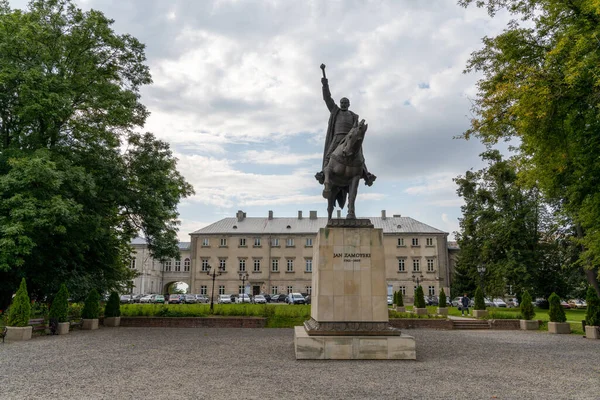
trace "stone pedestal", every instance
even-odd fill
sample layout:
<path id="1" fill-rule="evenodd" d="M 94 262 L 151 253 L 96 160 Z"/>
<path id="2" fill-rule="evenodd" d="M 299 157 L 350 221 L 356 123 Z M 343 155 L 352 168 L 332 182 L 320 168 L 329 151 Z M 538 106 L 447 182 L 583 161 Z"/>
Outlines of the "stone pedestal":
<path id="1" fill-rule="evenodd" d="M 83 319 L 82 329 L 85 330 L 94 330 L 98 329 L 99 323 L 99 319 Z"/>
<path id="2" fill-rule="evenodd" d="M 477 318 L 481 318 L 489 316 L 488 315 L 488 311 L 486 310 L 473 310 L 473 316 Z"/>
<path id="3" fill-rule="evenodd" d="M 68 322 L 60 322 L 62 323 L 58 323 L 57 332 L 57 334 L 62 335 L 68 334 L 70 329 L 70 323 Z"/>
<path id="4" fill-rule="evenodd" d="M 419 316 L 420 315 L 427 315 L 427 308 L 420 308 L 414 307 L 413 310 L 414 313 Z"/>
<path id="5" fill-rule="evenodd" d="M 600 339 L 600 327 L 598 326 L 592 326 L 586 325 L 585 328 L 585 332 L 586 338 L 591 339 Z"/>
<path id="6" fill-rule="evenodd" d="M 448 308 L 446 307 L 438 307 L 437 310 L 437 314 L 440 315 L 447 316 L 448 314 Z"/>
<path id="7" fill-rule="evenodd" d="M 119 327 L 120 325 L 120 321 L 121 317 L 105 317 L 104 320 L 104 326 L 109 327 Z"/>
<path id="8" fill-rule="evenodd" d="M 403 313 L 407 312 L 406 311 L 406 308 L 403 306 L 397 306 L 396 308 L 396 312 Z"/>
<path id="9" fill-rule="evenodd" d="M 32 326 L 20 327 L 15 327 L 7 326 L 7 331 L 5 339 L 9 341 L 24 341 L 32 339 L 32 332 L 33 328 Z"/>
<path id="10" fill-rule="evenodd" d="M 523 330 L 537 330 L 539 327 L 539 321 L 537 320 L 520 320 L 520 329 Z"/>
<path id="11" fill-rule="evenodd" d="M 385 279 L 385 258 L 383 246 L 383 234 L 381 229 L 374 229 L 369 220 L 340 220 L 331 220 L 326 228 L 321 228 L 317 236 L 313 256 L 311 319 L 295 329 L 295 351 L 297 359 L 416 359 L 416 348 L 414 339 L 389 325 L 387 298 L 387 287 Z"/>
<path id="12" fill-rule="evenodd" d="M 558 322 L 548 322 L 548 332 L 554 334 L 570 334 L 570 324 L 565 322 L 566 323 Z"/>

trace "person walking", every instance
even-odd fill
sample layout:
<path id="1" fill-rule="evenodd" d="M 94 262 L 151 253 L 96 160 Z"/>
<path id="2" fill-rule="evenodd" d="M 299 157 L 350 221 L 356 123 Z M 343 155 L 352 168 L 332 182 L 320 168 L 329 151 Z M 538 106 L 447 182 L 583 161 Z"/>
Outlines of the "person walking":
<path id="1" fill-rule="evenodd" d="M 466 292 L 461 299 L 462 308 L 461 306 L 462 317 L 463 316 L 464 316 L 466 309 L 467 315 L 470 315 L 469 308 L 470 299 L 468 298 Z"/>

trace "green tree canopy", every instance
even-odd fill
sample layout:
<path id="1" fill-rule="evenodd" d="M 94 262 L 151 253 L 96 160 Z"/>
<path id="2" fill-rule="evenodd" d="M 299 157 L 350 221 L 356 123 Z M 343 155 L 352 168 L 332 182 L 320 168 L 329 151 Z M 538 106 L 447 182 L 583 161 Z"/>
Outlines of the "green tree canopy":
<path id="1" fill-rule="evenodd" d="M 600 8 L 597 1 L 580 0 L 460 0 L 459 4 L 466 6 L 474 3 L 480 7 L 486 7 L 491 16 L 504 8 L 520 19 L 511 21 L 503 33 L 495 37 L 484 37 L 482 49 L 473 53 L 466 71 L 478 71 L 484 75 L 478 83 L 479 92 L 473 110 L 475 117 L 471 122 L 471 128 L 464 134 L 465 138 L 476 137 L 489 146 L 502 140 L 516 139 L 523 181 L 540 189 L 546 198 L 553 201 L 559 211 L 571 221 L 577 233 L 577 241 L 583 248 L 578 262 L 588 270 L 588 280 L 600 294 L 597 275 L 600 258 L 600 179 L 600 163 L 597 156 L 600 152 L 600 54 L 598 48 L 600 33 Z"/>
<path id="2" fill-rule="evenodd" d="M 69 286 L 73 297 L 81 300 L 94 286 L 103 292 L 121 287 L 133 277 L 127 266 L 131 253 L 130 240 L 141 233 L 155 258 L 178 257 L 177 240 L 177 203 L 194 192 L 177 170 L 176 163 L 167 143 L 159 140 L 151 133 L 139 133 L 149 113 L 140 102 L 140 86 L 151 83 L 149 70 L 145 63 L 144 45 L 130 35 L 115 33 L 111 26 L 113 22 L 98 11 L 83 12 L 67 0 L 31 0 L 28 11 L 10 10 L 7 0 L 0 0 L 0 308 L 7 304 L 21 277 L 27 277 L 33 298 L 43 298 L 56 292 L 63 281 Z"/>

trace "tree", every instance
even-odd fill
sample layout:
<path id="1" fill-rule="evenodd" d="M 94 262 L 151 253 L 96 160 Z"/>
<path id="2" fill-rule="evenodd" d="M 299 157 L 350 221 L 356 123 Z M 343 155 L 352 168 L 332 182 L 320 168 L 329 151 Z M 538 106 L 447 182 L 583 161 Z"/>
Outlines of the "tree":
<path id="1" fill-rule="evenodd" d="M 447 305 L 447 300 L 446 295 L 443 288 L 442 288 L 440 293 L 439 300 L 439 307 L 441 308 L 445 308 Z"/>
<path id="2" fill-rule="evenodd" d="M 549 302 L 549 320 L 552 322 L 566 322 L 566 316 L 563 308 L 560 302 L 560 297 L 556 293 L 552 293 L 548 300 Z"/>
<path id="3" fill-rule="evenodd" d="M 31 310 L 31 306 L 26 284 L 25 278 L 23 278 L 18 289 L 11 305 L 8 311 L 7 326 L 20 327 L 26 327 L 29 321 Z"/>
<path id="4" fill-rule="evenodd" d="M 99 318 L 99 305 L 100 297 L 96 289 L 92 289 L 86 299 L 82 311 L 81 315 L 83 319 L 95 319 Z"/>
<path id="5" fill-rule="evenodd" d="M 415 308 L 426 308 L 424 297 L 423 288 L 419 285 L 416 290 L 415 292 L 414 305 Z"/>
<path id="6" fill-rule="evenodd" d="M 480 287 L 477 287 L 476 292 L 475 290 L 474 309 L 477 310 L 486 310 L 485 300 L 484 299 L 483 292 Z"/>
<path id="7" fill-rule="evenodd" d="M 68 322 L 68 302 L 69 294 L 66 285 L 62 283 L 58 292 L 52 301 L 49 313 L 49 318 L 55 319 L 60 323 Z"/>
<path id="8" fill-rule="evenodd" d="M 593 288 L 589 287 L 587 292 L 586 301 L 587 305 L 586 316 L 585 320 L 587 325 L 594 326 L 600 326 L 600 299 Z"/>
<path id="9" fill-rule="evenodd" d="M 534 308 L 532 303 L 532 299 L 527 290 L 523 294 L 520 305 L 521 314 L 523 319 L 526 320 L 531 320 L 535 317 L 535 313 Z"/>
<path id="10" fill-rule="evenodd" d="M 402 291 L 398 291 L 397 294 L 397 307 L 404 307 Z"/>
<path id="11" fill-rule="evenodd" d="M 144 124 L 149 111 L 139 102 L 140 86 L 151 83 L 149 70 L 145 63 L 144 45 L 130 35 L 116 35 L 112 29 L 112 21 L 96 10 L 84 12 L 74 6 L 70 0 L 35 0 L 30 2 L 28 11 L 10 10 L 7 1 L 0 1 L 0 309 L 9 302 L 13 288 L 22 277 L 27 277 L 32 297 L 43 300 L 57 291 L 62 282 L 71 288 L 73 298 L 81 299 L 94 287 L 104 292 L 123 287 L 134 275 L 128 268 L 132 238 L 140 234 L 146 237 L 150 251 L 156 259 L 177 257 L 177 205 L 180 199 L 192 195 L 193 189 L 176 170 L 176 161 L 167 143 L 160 141 L 151 133 L 136 133 Z"/>
<path id="12" fill-rule="evenodd" d="M 484 47 L 471 55 L 466 71 L 480 71 L 484 76 L 478 83 L 478 95 L 473 108 L 475 116 L 471 122 L 471 128 L 464 134 L 465 138 L 476 137 L 489 146 L 501 140 L 518 139 L 518 154 L 521 167 L 520 177 L 528 184 L 539 188 L 544 196 L 558 207 L 557 211 L 572 221 L 581 250 L 579 264 L 585 268 L 588 281 L 600 295 L 598 276 L 600 261 L 600 181 L 595 177 L 600 176 L 600 165 L 596 155 L 600 153 L 600 141 L 597 134 L 600 129 L 600 108 L 597 103 L 600 93 L 600 53 L 598 49 L 598 33 L 600 29 L 600 10 L 595 1 L 531 0 L 460 0 L 459 4 L 467 6 L 473 3 L 486 8 L 491 16 L 503 8 L 521 19 L 511 21 L 503 33 L 495 37 L 483 39 Z"/>
<path id="13" fill-rule="evenodd" d="M 104 316 L 105 318 L 110 317 L 119 317 L 121 316 L 119 295 L 115 292 L 113 291 L 110 295 L 108 300 L 105 306 L 105 311 Z"/>

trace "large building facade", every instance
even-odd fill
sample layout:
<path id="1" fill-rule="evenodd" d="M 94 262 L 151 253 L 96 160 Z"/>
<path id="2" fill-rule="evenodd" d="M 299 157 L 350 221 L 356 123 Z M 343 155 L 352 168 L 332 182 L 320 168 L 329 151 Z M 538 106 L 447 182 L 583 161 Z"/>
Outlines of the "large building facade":
<path id="1" fill-rule="evenodd" d="M 273 212 L 262 218 L 249 217 L 242 211 L 238 211 L 235 217 L 223 219 L 190 234 L 192 241 L 179 243 L 181 256 L 179 260 L 174 259 L 161 262 L 152 258 L 143 239 L 136 239 L 132 244 L 134 251 L 131 266 L 139 273 L 133 282 L 133 293 L 165 293 L 169 285 L 176 282 L 183 282 L 189 285 L 188 292 L 211 295 L 213 290 L 213 279 L 206 272 L 218 271 L 222 273 L 214 279 L 214 294 L 259 293 L 277 294 L 294 292 L 312 293 L 313 254 L 319 229 L 326 226 L 327 218 L 319 218 L 316 211 L 312 211 L 305 217 L 300 210 L 296 218 L 274 217 Z M 397 215 L 389 217 L 382 211 L 381 217 L 369 217 L 375 228 L 383 229 L 386 277 L 388 292 L 401 291 L 407 303 L 412 303 L 417 284 L 422 286 L 426 295 L 439 295 L 442 288 L 449 294 L 450 281 L 457 250 L 455 243 L 447 241 L 447 233 L 410 218 Z M 240 273 L 247 273 L 247 281 L 240 280 Z"/>

